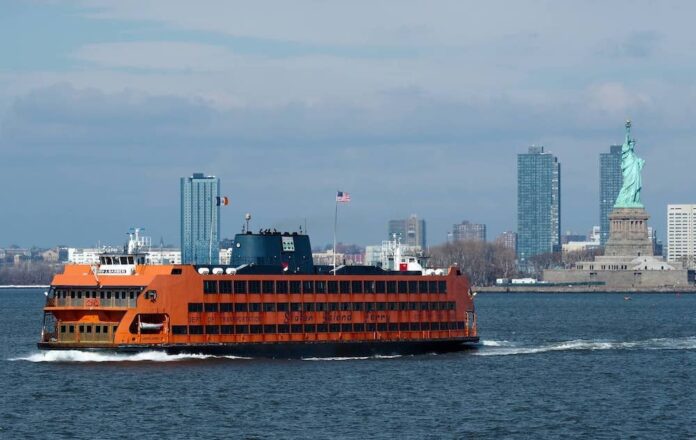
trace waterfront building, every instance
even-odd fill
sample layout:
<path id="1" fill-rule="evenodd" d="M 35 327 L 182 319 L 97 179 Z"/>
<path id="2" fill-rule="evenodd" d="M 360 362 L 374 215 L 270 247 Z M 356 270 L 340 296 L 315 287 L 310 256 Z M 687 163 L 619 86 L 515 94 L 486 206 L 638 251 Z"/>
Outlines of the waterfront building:
<path id="1" fill-rule="evenodd" d="M 527 267 L 527 260 L 536 255 L 553 252 L 560 249 L 561 213 L 561 167 L 557 157 L 550 153 L 544 151 L 544 147 L 531 146 L 527 153 L 518 154 L 517 166 L 518 170 L 518 215 L 517 254 L 519 263 L 522 268 Z"/>
<path id="2" fill-rule="evenodd" d="M 609 224 L 609 215 L 612 211 L 617 198 L 621 189 L 623 181 L 621 167 L 621 145 L 611 145 L 609 153 L 600 153 L 600 204 L 599 208 L 600 216 L 600 244 L 604 246 L 609 236 L 610 229 Z"/>
<path id="3" fill-rule="evenodd" d="M 669 204 L 667 207 L 667 261 L 672 262 L 684 262 L 689 267 L 694 267 L 696 258 L 696 204 Z"/>
<path id="4" fill-rule="evenodd" d="M 513 231 L 504 231 L 496 238 L 495 242 L 502 245 L 507 248 L 511 249 L 516 252 L 517 246 L 517 233 Z"/>
<path id="5" fill-rule="evenodd" d="M 408 246 L 418 246 L 422 250 L 426 250 L 426 224 L 425 220 L 419 218 L 414 214 L 407 219 L 395 220 L 390 220 L 388 223 L 388 239 L 392 241 L 395 237 L 400 240 L 401 244 Z"/>
<path id="6" fill-rule="evenodd" d="M 452 234 L 452 241 L 475 241 L 486 242 L 486 225 L 484 224 L 472 223 L 464 219 L 461 223 L 453 225 Z"/>
<path id="7" fill-rule="evenodd" d="M 182 264 L 219 264 L 219 250 L 220 224 L 219 220 L 220 208 L 216 203 L 216 199 L 220 194 L 220 180 L 214 176 L 206 176 L 201 173 L 195 173 L 190 177 L 183 177 L 180 181 L 181 208 L 180 216 Z"/>
<path id="8" fill-rule="evenodd" d="M 561 238 L 561 244 L 566 244 L 570 242 L 574 242 L 587 241 L 587 237 L 586 235 L 573 233 L 571 231 L 567 231 Z"/>

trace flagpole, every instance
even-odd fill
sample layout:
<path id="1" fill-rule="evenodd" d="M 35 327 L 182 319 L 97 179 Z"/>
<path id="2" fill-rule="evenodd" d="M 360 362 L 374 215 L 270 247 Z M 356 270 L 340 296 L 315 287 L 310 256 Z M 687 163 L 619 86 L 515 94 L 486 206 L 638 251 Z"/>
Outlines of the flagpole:
<path id="1" fill-rule="evenodd" d="M 333 251 L 333 274 L 335 277 L 336 273 L 336 239 L 337 221 L 338 199 L 338 195 L 335 196 L 335 214 L 334 218 Z M 337 193 L 338 194 L 338 190 Z"/>
<path id="2" fill-rule="evenodd" d="M 211 213 L 210 224 L 209 245 L 209 265 L 212 265 L 212 238 L 213 234 L 214 218 L 214 207 L 212 193 L 211 196 Z"/>

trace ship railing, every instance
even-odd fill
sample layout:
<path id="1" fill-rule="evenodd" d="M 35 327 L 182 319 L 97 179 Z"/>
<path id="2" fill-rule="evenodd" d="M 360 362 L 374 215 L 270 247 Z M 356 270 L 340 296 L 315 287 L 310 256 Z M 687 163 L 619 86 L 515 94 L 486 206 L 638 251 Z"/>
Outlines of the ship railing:
<path id="1" fill-rule="evenodd" d="M 117 299 L 115 298 L 104 299 L 98 298 L 71 298 L 48 298 L 46 304 L 47 307 L 73 307 L 88 308 L 92 307 L 109 308 L 132 308 L 136 306 L 136 298 Z"/>

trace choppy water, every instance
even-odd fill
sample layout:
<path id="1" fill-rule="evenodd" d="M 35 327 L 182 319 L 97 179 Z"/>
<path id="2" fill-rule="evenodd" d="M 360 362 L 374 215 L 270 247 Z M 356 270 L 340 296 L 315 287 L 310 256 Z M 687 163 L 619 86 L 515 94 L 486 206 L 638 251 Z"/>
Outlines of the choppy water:
<path id="1" fill-rule="evenodd" d="M 34 348 L 40 329 L 43 295 L 39 289 L 0 290 L 0 335 L 2 344 L 0 438 L 363 438 L 590 438 L 622 438 L 677 439 L 696 438 L 696 295 L 641 294 L 626 302 L 621 295 L 519 295 L 485 294 L 477 297 L 482 346 L 477 350 L 454 354 L 360 359 L 348 358 L 291 360 L 287 361 L 153 353 L 118 355 L 78 352 L 39 352 Z"/>

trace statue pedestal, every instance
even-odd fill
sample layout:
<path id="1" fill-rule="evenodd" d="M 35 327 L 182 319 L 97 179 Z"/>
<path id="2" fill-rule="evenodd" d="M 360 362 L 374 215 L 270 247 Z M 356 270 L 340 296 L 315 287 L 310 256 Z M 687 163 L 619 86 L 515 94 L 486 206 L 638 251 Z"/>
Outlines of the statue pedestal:
<path id="1" fill-rule="evenodd" d="M 648 234 L 647 223 L 649 216 L 644 208 L 615 208 L 609 216 L 610 224 L 610 235 L 605 247 L 604 256 L 653 256 L 653 251 L 652 242 Z"/>

